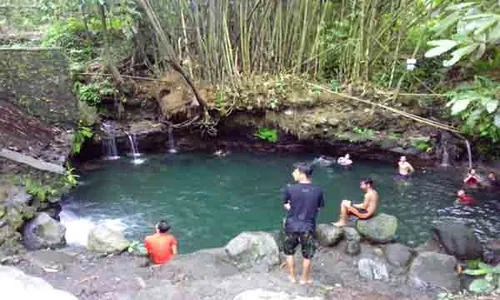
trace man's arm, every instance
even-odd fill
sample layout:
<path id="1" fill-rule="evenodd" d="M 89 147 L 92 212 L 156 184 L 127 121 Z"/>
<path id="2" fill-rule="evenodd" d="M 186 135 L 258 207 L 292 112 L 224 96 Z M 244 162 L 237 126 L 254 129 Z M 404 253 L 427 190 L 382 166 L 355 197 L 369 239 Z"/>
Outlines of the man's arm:
<path id="1" fill-rule="evenodd" d="M 177 240 L 174 238 L 173 238 L 171 247 L 172 249 L 172 253 L 175 255 L 179 254 L 178 253 Z"/>
<path id="2" fill-rule="evenodd" d="M 283 203 L 285 210 L 290 210 L 291 206 L 290 204 L 291 202 L 291 196 L 288 187 L 285 187 L 283 195 Z"/>
<path id="3" fill-rule="evenodd" d="M 355 204 L 351 206 L 358 208 L 367 209 L 367 208 L 369 205 L 370 200 L 369 199 L 369 195 L 367 194 L 365 194 L 363 199 L 363 203 L 359 204 Z"/>
<path id="4" fill-rule="evenodd" d="M 410 172 L 410 173 L 414 173 L 415 170 L 414 170 L 413 166 L 409 163 L 407 163 L 407 166 Z"/>

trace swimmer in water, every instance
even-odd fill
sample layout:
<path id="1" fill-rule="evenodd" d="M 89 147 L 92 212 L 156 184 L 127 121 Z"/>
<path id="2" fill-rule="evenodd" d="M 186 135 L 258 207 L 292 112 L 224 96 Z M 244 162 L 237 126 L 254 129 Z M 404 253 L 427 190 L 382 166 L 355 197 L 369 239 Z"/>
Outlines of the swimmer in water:
<path id="1" fill-rule="evenodd" d="M 404 180 L 408 180 L 410 178 L 411 174 L 415 172 L 415 171 L 412 165 L 407 161 L 405 156 L 401 156 L 401 157 L 398 163 L 399 174 L 399 178 Z"/>
<path id="2" fill-rule="evenodd" d="M 490 172 L 489 174 L 488 172 L 487 180 L 488 180 L 487 182 L 490 189 L 494 190 L 498 190 L 500 187 L 500 183 L 497 179 L 496 174 L 492 172 Z"/>
<path id="3" fill-rule="evenodd" d="M 335 159 L 331 157 L 323 155 L 319 156 L 321 157 L 315 159 L 314 162 L 315 163 L 319 164 L 322 167 L 328 167 L 334 164 L 335 163 Z"/>
<path id="4" fill-rule="evenodd" d="M 349 167 L 351 166 L 353 162 L 350 158 L 350 156 L 351 155 L 347 154 L 344 156 L 339 158 L 337 162 L 340 165 L 344 167 Z"/>
<path id="5" fill-rule="evenodd" d="M 470 169 L 467 175 L 463 181 L 468 187 L 473 188 L 477 188 L 480 184 L 480 178 L 477 174 L 475 169 Z"/>
<path id="6" fill-rule="evenodd" d="M 457 197 L 456 203 L 464 205 L 474 205 L 478 204 L 478 201 L 474 198 L 473 197 L 466 194 L 464 190 L 459 190 L 457 193 L 458 199 Z"/>

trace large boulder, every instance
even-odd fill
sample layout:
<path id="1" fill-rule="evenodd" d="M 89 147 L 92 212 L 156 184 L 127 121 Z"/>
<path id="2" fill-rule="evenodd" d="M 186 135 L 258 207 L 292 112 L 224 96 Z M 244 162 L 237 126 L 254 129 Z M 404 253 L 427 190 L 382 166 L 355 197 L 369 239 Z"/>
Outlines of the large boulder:
<path id="1" fill-rule="evenodd" d="M 376 280 L 387 281 L 389 278 L 389 274 L 387 266 L 385 261 L 379 258 L 366 257 L 359 260 L 358 265 L 358 270 L 361 277 L 370 280 Z"/>
<path id="2" fill-rule="evenodd" d="M 264 232 L 243 232 L 229 242 L 225 247 L 225 252 L 236 264 L 240 268 L 249 268 L 257 266 L 262 266 L 269 269 L 272 266 L 279 264 L 279 252 L 277 243 L 271 234 Z"/>
<path id="3" fill-rule="evenodd" d="M 316 297 L 308 297 L 293 295 L 283 292 L 276 292 L 260 289 L 253 289 L 242 292 L 234 297 L 233 300 L 323 300 L 325 297 L 314 296 Z"/>
<path id="4" fill-rule="evenodd" d="M 456 270 L 457 260 L 452 256 L 444 254 L 432 252 L 422 252 L 414 260 L 410 268 L 408 276 L 409 283 L 414 286 L 422 289 L 429 288 L 436 288 L 448 291 L 453 293 L 459 291 L 460 287 L 460 281 Z"/>
<path id="5" fill-rule="evenodd" d="M 78 300 L 76 297 L 67 292 L 55 289 L 48 283 L 40 278 L 29 276 L 14 267 L 0 266 L 0 280 L 2 288 L 2 294 L 6 295 L 6 298 L 12 297 L 16 299 L 40 299 L 63 300 Z"/>
<path id="6" fill-rule="evenodd" d="M 341 239 L 344 233 L 343 229 L 332 225 L 330 224 L 319 224 L 316 229 L 316 234 L 318 241 L 320 245 L 328 247 L 335 246 Z"/>
<path id="7" fill-rule="evenodd" d="M 27 223 L 23 231 L 23 242 L 27 249 L 32 250 L 47 248 L 63 247 L 66 243 L 65 236 L 66 228 L 60 223 L 53 219 L 47 213 L 39 213 L 35 218 Z"/>
<path id="8" fill-rule="evenodd" d="M 367 239 L 374 242 L 384 243 L 389 242 L 395 239 L 396 233 L 398 226 L 398 219 L 394 216 L 382 213 L 375 216 L 367 220 L 357 220 L 356 227 L 360 234 Z"/>
<path id="9" fill-rule="evenodd" d="M 470 227 L 462 223 L 443 222 L 437 225 L 431 230 L 436 241 L 441 245 L 443 250 L 448 254 L 453 256 L 460 260 L 464 260 L 483 259 L 483 247 L 482 245 Z"/>
<path id="10" fill-rule="evenodd" d="M 129 241 L 125 238 L 124 233 L 124 228 L 118 224 L 114 224 L 107 222 L 100 222 L 91 230 L 88 236 L 87 249 L 91 251 L 109 253 L 121 252 L 126 249 L 129 245 Z"/>
<path id="11" fill-rule="evenodd" d="M 346 245 L 345 252 L 350 255 L 357 255 L 361 252 L 361 248 L 360 243 L 361 238 L 359 234 L 355 228 L 347 227 L 345 228 L 344 229 L 344 233 L 346 240 Z"/>
<path id="12" fill-rule="evenodd" d="M 410 247 L 397 243 L 393 244 L 389 244 L 385 249 L 385 254 L 387 259 L 390 264 L 396 267 L 404 267 L 408 266 L 408 265 L 411 260 L 413 256 L 413 251 Z"/>

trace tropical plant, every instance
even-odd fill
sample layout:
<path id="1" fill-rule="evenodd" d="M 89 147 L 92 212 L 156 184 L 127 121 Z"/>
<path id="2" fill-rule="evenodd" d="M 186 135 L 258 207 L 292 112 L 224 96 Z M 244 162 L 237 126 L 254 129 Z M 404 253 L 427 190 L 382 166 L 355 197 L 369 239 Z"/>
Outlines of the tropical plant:
<path id="1" fill-rule="evenodd" d="M 78 183 L 78 181 L 79 175 L 75 174 L 75 170 L 68 162 L 66 165 L 66 169 L 65 174 L 63 178 L 63 185 L 64 183 L 65 187 L 70 188 L 75 187 Z"/>
<path id="2" fill-rule="evenodd" d="M 476 134 L 482 137 L 489 138 L 496 142 L 500 137 L 500 111 L 499 107 L 500 99 L 500 85 L 486 77 L 476 76 L 473 82 L 469 84 L 464 84 L 454 91 L 449 93 L 449 100 L 446 106 L 450 108 L 452 116 L 458 116 L 463 120 L 462 125 L 462 131 L 469 134 Z"/>
<path id="3" fill-rule="evenodd" d="M 147 254 L 147 251 L 143 244 L 135 240 L 131 242 L 127 250 L 130 253 L 137 252 L 143 255 Z"/>
<path id="4" fill-rule="evenodd" d="M 30 176 L 24 176 L 21 181 L 21 183 L 25 186 L 26 190 L 27 193 L 33 196 L 43 202 L 47 200 L 50 196 L 57 194 L 57 190 L 54 188 L 48 185 L 43 184 L 41 180 L 35 179 Z"/>
<path id="5" fill-rule="evenodd" d="M 422 152 L 428 152 L 431 148 L 431 146 L 428 141 L 422 140 L 416 140 L 412 141 L 412 146 L 416 148 Z"/>
<path id="6" fill-rule="evenodd" d="M 366 128 L 354 127 L 352 131 L 357 134 L 364 136 L 373 136 L 374 134 L 374 130 L 372 129 Z"/>
<path id="7" fill-rule="evenodd" d="M 80 153 L 82 144 L 86 141 L 84 140 L 90 139 L 93 135 L 92 129 L 90 127 L 84 126 L 80 126 L 75 132 L 74 137 L 73 135 L 72 150 L 72 154 L 76 154 Z"/>
<path id="8" fill-rule="evenodd" d="M 425 53 L 425 57 L 434 57 L 451 52 L 451 57 L 447 60 L 442 61 L 445 67 L 449 67 L 455 64 L 465 57 L 469 57 L 475 60 L 480 59 L 487 51 L 490 48 L 496 47 L 500 39 L 500 4 L 498 1 L 486 0 L 481 1 L 466 2 L 458 4 L 451 5 L 446 8 L 447 15 L 435 25 L 432 29 L 436 37 L 445 37 L 449 38 L 429 41 L 428 45 L 433 47 Z"/>
<path id="9" fill-rule="evenodd" d="M 495 289 L 500 288 L 500 266 L 493 267 L 481 262 L 477 263 L 477 268 L 473 269 L 465 269 L 464 274 L 475 276 L 483 276 L 483 278 L 473 280 L 470 284 L 468 288 L 471 292 L 478 294 L 485 294 L 493 292 Z"/>
<path id="10" fill-rule="evenodd" d="M 259 128 L 254 134 L 254 136 L 258 137 L 259 139 L 273 143 L 276 143 L 278 140 L 278 133 L 276 129 L 268 129 L 270 128 L 262 127 L 264 128 Z"/>

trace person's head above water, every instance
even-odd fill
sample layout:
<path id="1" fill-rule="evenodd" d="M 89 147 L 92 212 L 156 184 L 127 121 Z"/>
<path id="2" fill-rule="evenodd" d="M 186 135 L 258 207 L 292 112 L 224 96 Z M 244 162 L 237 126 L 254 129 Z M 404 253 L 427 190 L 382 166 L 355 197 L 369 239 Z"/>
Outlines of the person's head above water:
<path id="1" fill-rule="evenodd" d="M 496 180 L 496 174 L 492 172 L 489 172 L 488 174 L 488 178 L 492 180 Z"/>
<path id="2" fill-rule="evenodd" d="M 365 178 L 360 181 L 360 188 L 365 191 L 371 188 L 373 188 L 373 180 L 370 178 Z"/>
<path id="3" fill-rule="evenodd" d="M 465 191 L 463 190 L 458 190 L 457 193 L 458 196 L 461 197 L 465 195 Z"/>
<path id="4" fill-rule="evenodd" d="M 400 158 L 400 162 L 406 162 L 406 156 L 401 156 Z"/>
<path id="5" fill-rule="evenodd" d="M 170 230 L 171 226 L 166 221 L 162 220 L 160 220 L 156 226 L 157 232 L 162 233 L 166 233 Z"/>
<path id="6" fill-rule="evenodd" d="M 313 167 L 311 164 L 302 162 L 300 163 L 296 163 L 292 166 L 294 166 L 294 170 L 292 174 L 294 180 L 298 182 L 305 181 L 309 180 L 311 178 L 313 171 Z"/>
<path id="7" fill-rule="evenodd" d="M 470 175 L 475 175 L 476 174 L 476 170 L 474 169 L 470 169 L 469 172 Z"/>

